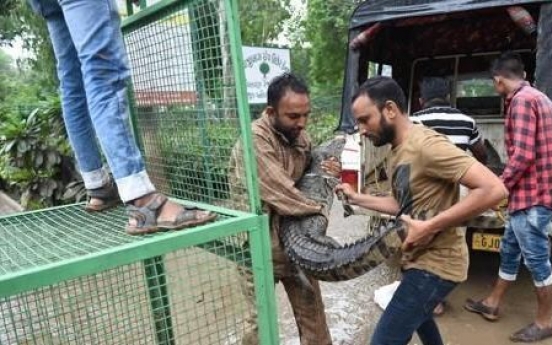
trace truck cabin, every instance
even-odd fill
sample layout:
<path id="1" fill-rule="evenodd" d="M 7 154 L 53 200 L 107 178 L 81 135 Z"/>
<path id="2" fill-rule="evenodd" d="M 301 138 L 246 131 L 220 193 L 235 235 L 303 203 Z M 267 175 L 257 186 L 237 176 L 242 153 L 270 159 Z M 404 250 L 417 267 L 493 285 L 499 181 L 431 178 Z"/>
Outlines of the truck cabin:
<path id="1" fill-rule="evenodd" d="M 386 75 L 393 77 L 402 87 L 407 96 L 409 115 L 420 109 L 419 98 L 419 83 L 423 77 L 439 76 L 448 78 L 451 85 L 451 104 L 474 118 L 480 125 L 493 124 L 502 126 L 504 114 L 502 99 L 495 93 L 489 69 L 492 60 L 505 50 L 519 52 L 524 61 L 529 83 L 535 82 L 537 35 L 537 26 L 542 4 L 547 1 L 516 1 L 514 5 L 505 6 L 503 1 L 488 0 L 476 1 L 447 0 L 443 1 L 413 0 L 402 0 L 394 1 L 377 0 L 361 2 L 350 19 L 349 42 L 344 83 L 340 130 L 350 134 L 356 130 L 350 106 L 352 96 L 356 90 L 369 76 Z M 500 133 L 491 133 L 493 128 L 482 128 L 483 134 L 488 137 L 503 158 L 503 138 L 493 138 L 503 133 L 501 127 Z"/>
<path id="2" fill-rule="evenodd" d="M 490 168 L 503 166 L 505 160 L 504 143 L 504 114 L 503 99 L 495 92 L 490 70 L 491 62 L 504 51 L 514 51 L 519 53 L 524 62 L 528 81 L 552 97 L 552 57 L 552 5 L 549 1 L 523 0 L 516 1 L 478 0 L 367 0 L 358 6 L 351 17 L 349 31 L 349 41 L 343 87 L 341 116 L 339 130 L 357 139 L 355 122 L 351 110 L 351 100 L 358 87 L 369 77 L 380 75 L 391 76 L 400 84 L 407 96 L 409 115 L 421 109 L 419 85 L 424 77 L 446 77 L 451 86 L 451 104 L 476 120 L 485 141 Z M 358 190 L 367 193 L 383 195 L 391 193 L 386 173 L 386 157 L 390 148 L 375 148 L 367 139 L 361 147 L 358 168 Z M 494 212 L 486 212 L 481 219 L 491 219 L 492 226 L 482 223 L 470 229 L 469 241 L 472 249 L 497 252 L 504 223 Z M 375 228 L 385 217 L 371 212 L 370 222 Z"/>

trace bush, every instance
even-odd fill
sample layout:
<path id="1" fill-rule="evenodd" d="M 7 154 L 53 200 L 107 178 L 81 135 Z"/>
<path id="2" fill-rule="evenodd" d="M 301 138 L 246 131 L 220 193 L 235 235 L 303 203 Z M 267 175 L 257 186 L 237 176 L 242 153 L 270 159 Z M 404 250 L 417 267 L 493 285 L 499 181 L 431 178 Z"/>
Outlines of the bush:
<path id="1" fill-rule="evenodd" d="M 237 119 L 221 119 L 203 114 L 199 114 L 192 109 L 185 112 L 174 112 L 172 109 L 169 113 L 153 112 L 163 117 L 163 121 L 159 121 L 159 127 L 155 131 L 155 136 L 161 144 L 161 149 L 159 153 L 164 167 L 163 173 L 170 184 L 171 194 L 179 198 L 207 202 L 211 202 L 216 199 L 227 199 L 229 195 L 228 175 L 229 159 L 232 149 L 239 137 L 239 124 Z M 197 120 L 202 116 L 209 117 L 205 120 Z"/>
<path id="2" fill-rule="evenodd" d="M 340 113 L 341 109 L 341 97 L 329 96 L 320 96 L 311 98 L 311 113 L 307 127 L 307 131 L 312 140 L 313 146 L 317 146 L 330 139 L 335 135 L 335 132 L 339 124 Z"/>
<path id="3" fill-rule="evenodd" d="M 26 209 L 35 209 L 63 204 L 63 196 L 66 186 L 77 179 L 78 175 L 74 168 L 74 164 L 62 119 L 60 103 L 58 97 L 52 97 L 27 114 L 20 112 L 3 110 L 0 114 L 0 178 L 6 181 L 12 193 L 21 197 L 21 204 Z"/>
<path id="4" fill-rule="evenodd" d="M 197 114 L 197 110 L 188 109 L 179 111 L 171 109 L 164 113 L 157 111 L 151 112 L 164 119 L 160 122 L 160 128 L 156 128 L 156 135 L 161 141 L 161 154 L 164 168 L 164 173 L 170 184 L 172 194 L 180 198 L 205 202 L 211 202 L 215 199 L 227 199 L 229 195 L 228 169 L 231 151 L 239 137 L 239 125 L 237 119 L 221 119 L 203 114 Z M 333 97 L 325 103 L 317 102 L 313 108 L 307 129 L 312 141 L 315 146 L 333 137 L 339 118 L 339 109 Z M 204 116 L 209 119 L 203 121 L 203 131 L 198 118 Z"/>

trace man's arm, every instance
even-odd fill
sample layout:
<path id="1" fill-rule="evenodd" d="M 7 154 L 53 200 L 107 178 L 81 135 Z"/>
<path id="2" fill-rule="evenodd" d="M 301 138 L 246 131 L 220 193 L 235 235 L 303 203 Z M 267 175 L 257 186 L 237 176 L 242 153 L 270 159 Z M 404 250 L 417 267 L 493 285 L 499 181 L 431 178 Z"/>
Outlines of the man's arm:
<path id="1" fill-rule="evenodd" d="M 486 148 L 482 139 L 480 139 L 472 145 L 470 146 L 470 150 L 475 158 L 481 163 L 485 165 L 487 162 L 488 157 L 487 156 L 487 152 Z"/>
<path id="2" fill-rule="evenodd" d="M 487 151 L 484 142 L 483 138 L 475 121 L 472 118 L 472 127 L 471 134 L 469 140 L 469 148 L 475 158 L 484 165 L 487 164 Z"/>
<path id="3" fill-rule="evenodd" d="M 493 207 L 509 195 L 505 186 L 497 176 L 479 162 L 474 162 L 465 172 L 461 177 L 459 183 L 470 189 L 469 193 L 457 203 L 448 209 L 441 212 L 431 219 L 424 221 L 415 220 L 407 216 L 402 217 L 403 221 L 408 225 L 408 234 L 402 248 L 406 249 L 426 242 L 439 232 L 445 229 L 460 225 L 469 219 Z"/>
<path id="4" fill-rule="evenodd" d="M 391 196 L 385 197 L 381 197 L 365 194 L 356 193 L 352 187 L 348 184 L 341 184 L 335 187 L 336 192 L 342 191 L 347 198 L 347 200 L 350 204 L 359 206 L 364 208 L 382 213 L 391 215 L 395 215 L 399 212 L 400 208 L 398 203 L 395 198 Z"/>
<path id="5" fill-rule="evenodd" d="M 535 161 L 535 151 L 536 115 L 529 101 L 524 101 L 514 98 L 510 106 L 512 119 L 512 124 L 511 128 L 512 132 L 512 153 L 509 157 L 508 162 L 501 177 L 506 187 L 510 190 L 515 186 L 528 168 Z"/>
<path id="6" fill-rule="evenodd" d="M 257 159 L 258 173 L 260 192 L 262 201 L 270 206 L 280 215 L 298 216 L 312 214 L 322 213 L 322 205 L 319 204 L 303 195 L 295 186 L 295 182 L 284 169 L 273 146 L 265 138 L 255 135 L 254 140 L 255 151 Z"/>

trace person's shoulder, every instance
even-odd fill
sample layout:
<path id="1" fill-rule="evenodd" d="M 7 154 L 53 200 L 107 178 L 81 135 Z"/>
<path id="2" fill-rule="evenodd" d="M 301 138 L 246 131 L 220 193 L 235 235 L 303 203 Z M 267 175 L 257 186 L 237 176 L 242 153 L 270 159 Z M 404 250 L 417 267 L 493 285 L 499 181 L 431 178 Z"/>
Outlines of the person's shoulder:
<path id="1" fill-rule="evenodd" d="M 272 131 L 268 125 L 266 120 L 261 117 L 261 118 L 254 120 L 251 125 L 252 134 L 255 136 L 257 135 L 260 136 L 270 136 L 272 132 Z"/>
<path id="2" fill-rule="evenodd" d="M 475 126 L 476 124 L 476 123 L 475 119 L 471 116 L 461 112 L 460 110 L 457 110 L 457 114 L 456 112 L 453 116 L 456 120 L 468 122 Z"/>
<path id="3" fill-rule="evenodd" d="M 456 108 L 452 107 L 433 107 L 416 112 L 411 117 L 412 121 L 422 122 L 429 122 L 436 121 L 443 122 L 462 121 L 474 123 L 474 119 L 470 116 L 465 114 Z"/>
<path id="4" fill-rule="evenodd" d="M 274 133 L 267 125 L 265 121 L 261 118 L 254 121 L 251 128 L 252 132 L 253 144 L 257 146 L 260 145 L 267 146 L 265 145 L 275 146 L 276 141 L 277 141 Z"/>
<path id="5" fill-rule="evenodd" d="M 426 137 L 434 135 L 440 135 L 439 133 L 429 127 L 423 126 L 424 125 L 414 123 L 412 129 L 412 136 L 415 137 Z"/>
<path id="6" fill-rule="evenodd" d="M 540 101 L 544 100 L 550 103 L 550 100 L 547 95 L 542 92 L 536 88 L 530 85 L 524 85 L 512 98 L 513 102 L 519 101 L 523 102 L 524 101 Z"/>
<path id="7" fill-rule="evenodd" d="M 421 124 L 417 124 L 415 123 L 412 128 L 411 133 L 408 138 L 415 144 L 423 145 L 423 141 L 427 140 L 435 136 L 441 137 L 442 135 L 437 132 L 429 127 L 427 127 Z"/>
<path id="8" fill-rule="evenodd" d="M 440 142 L 450 142 L 448 138 L 444 135 L 438 132 L 431 128 L 420 125 L 414 124 L 412 131 L 411 138 L 412 144 L 422 150 L 426 151 L 428 146 L 432 146 Z"/>
<path id="9" fill-rule="evenodd" d="M 435 116 L 449 118 L 465 118 L 472 119 L 471 117 L 463 112 L 457 108 L 450 106 L 445 107 L 439 107 L 429 108 L 424 111 L 424 110 L 417 113 L 414 115 L 418 114 L 421 116 Z"/>

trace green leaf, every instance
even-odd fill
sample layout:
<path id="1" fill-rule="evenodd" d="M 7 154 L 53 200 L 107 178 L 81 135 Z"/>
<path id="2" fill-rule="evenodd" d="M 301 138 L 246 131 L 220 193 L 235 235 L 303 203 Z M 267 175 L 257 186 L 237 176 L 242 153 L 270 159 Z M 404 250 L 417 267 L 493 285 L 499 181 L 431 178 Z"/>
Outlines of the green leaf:
<path id="1" fill-rule="evenodd" d="M 26 140 L 22 140 L 20 141 L 19 141 L 17 145 L 18 145 L 18 153 L 22 153 L 22 154 L 26 152 L 29 148 L 29 146 Z"/>
<path id="2" fill-rule="evenodd" d="M 40 152 L 36 152 L 35 158 L 35 162 L 34 163 L 36 167 L 40 167 L 43 164 L 44 160 L 44 155 Z"/>

